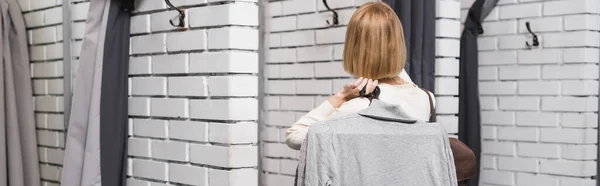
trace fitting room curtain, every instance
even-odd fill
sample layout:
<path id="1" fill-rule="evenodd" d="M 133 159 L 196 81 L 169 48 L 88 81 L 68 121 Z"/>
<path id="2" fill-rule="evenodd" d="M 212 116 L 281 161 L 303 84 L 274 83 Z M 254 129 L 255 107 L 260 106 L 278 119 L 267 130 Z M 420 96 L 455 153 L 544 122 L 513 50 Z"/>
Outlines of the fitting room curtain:
<path id="1" fill-rule="evenodd" d="M 417 1 L 413 0 L 384 0 L 384 2 L 391 6 L 399 17 L 403 27 L 407 51 L 407 59 L 405 69 L 415 84 L 432 92 L 435 92 L 435 23 L 436 18 L 435 13 L 436 5 L 435 1 L 425 0 L 421 0 Z"/>
<path id="2" fill-rule="evenodd" d="M 459 102 L 459 139 L 473 150 L 477 159 L 477 167 L 480 167 L 481 147 L 481 124 L 478 82 L 478 50 L 477 39 L 478 35 L 483 33 L 482 21 L 492 10 L 495 6 L 498 0 L 477 0 L 470 8 L 464 25 L 464 29 L 461 36 L 460 47 L 460 51 Z M 479 182 L 479 176 L 477 176 L 467 182 L 469 186 L 477 186 Z"/>
<path id="3" fill-rule="evenodd" d="M 127 151 L 127 78 L 129 59 L 129 50 L 130 12 L 134 0 L 92 0 L 90 4 L 81 52 L 79 69 L 74 90 L 65 153 L 65 163 L 63 167 L 62 181 L 61 186 L 93 186 L 100 185 L 121 186 L 125 185 L 127 165 L 126 161 Z"/>
<path id="4" fill-rule="evenodd" d="M 20 7 L 15 0 L 4 0 L 0 2 L 0 15 L 2 23 L 2 28 L 0 32 L 0 40 L 2 45 L 0 48 L 0 57 L 2 60 L 0 67 L 0 122 L 3 122 L 0 126 L 0 186 L 23 186 L 40 185 L 40 175 L 35 124 L 34 117 L 31 80 L 30 75 L 30 68 L 27 41 L 27 34 L 23 16 Z"/>

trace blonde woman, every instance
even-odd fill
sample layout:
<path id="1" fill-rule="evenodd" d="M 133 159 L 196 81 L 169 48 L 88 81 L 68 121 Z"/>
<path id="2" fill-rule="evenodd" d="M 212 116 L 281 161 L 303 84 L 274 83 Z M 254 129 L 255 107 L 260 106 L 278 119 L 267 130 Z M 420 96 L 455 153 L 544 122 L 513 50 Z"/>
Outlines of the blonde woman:
<path id="1" fill-rule="evenodd" d="M 367 107 L 370 102 L 365 98 L 358 98 L 360 90 L 366 86 L 367 93 L 372 92 L 376 86 L 380 87 L 381 92 L 379 96 L 379 100 L 400 106 L 410 114 L 417 119 L 427 121 L 430 115 L 429 100 L 427 93 L 408 80 L 406 74 L 403 70 L 406 59 L 405 41 L 403 35 L 403 30 L 399 18 L 387 4 L 380 2 L 375 3 L 366 3 L 357 10 L 351 18 L 347 28 L 343 58 L 343 65 L 346 72 L 358 78 L 358 80 L 350 82 L 320 105 L 301 118 L 287 130 L 286 144 L 292 149 L 299 150 L 310 126 L 330 118 L 356 112 Z"/>

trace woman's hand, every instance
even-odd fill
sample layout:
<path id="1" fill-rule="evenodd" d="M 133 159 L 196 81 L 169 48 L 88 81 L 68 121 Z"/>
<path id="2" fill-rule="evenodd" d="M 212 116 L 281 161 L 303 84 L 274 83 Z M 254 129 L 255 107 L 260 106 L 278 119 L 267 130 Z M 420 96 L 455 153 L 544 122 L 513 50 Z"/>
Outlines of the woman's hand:
<path id="1" fill-rule="evenodd" d="M 375 88 L 378 84 L 378 80 L 367 79 L 362 77 L 357 80 L 357 81 L 346 84 L 343 88 L 328 99 L 328 100 L 333 106 L 337 108 L 339 107 L 345 102 L 352 99 L 357 97 L 360 95 L 360 91 L 366 86 L 366 93 L 367 95 L 373 92 Z"/>

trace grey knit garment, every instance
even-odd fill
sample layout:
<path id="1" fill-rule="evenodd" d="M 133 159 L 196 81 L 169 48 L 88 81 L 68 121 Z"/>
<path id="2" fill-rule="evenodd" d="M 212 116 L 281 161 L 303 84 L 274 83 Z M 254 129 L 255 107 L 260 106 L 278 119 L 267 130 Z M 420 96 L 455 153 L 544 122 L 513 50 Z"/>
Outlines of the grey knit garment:
<path id="1" fill-rule="evenodd" d="M 299 173 L 303 172 L 299 177 L 300 183 L 309 186 L 372 186 L 457 186 L 454 162 L 447 135 L 442 126 L 438 124 L 419 121 L 407 115 L 402 108 L 376 100 L 374 100 L 369 107 L 355 114 L 351 114 L 310 126 L 307 136 L 307 143 L 302 145 L 306 150 L 305 156 L 301 155 L 300 166 Z"/>

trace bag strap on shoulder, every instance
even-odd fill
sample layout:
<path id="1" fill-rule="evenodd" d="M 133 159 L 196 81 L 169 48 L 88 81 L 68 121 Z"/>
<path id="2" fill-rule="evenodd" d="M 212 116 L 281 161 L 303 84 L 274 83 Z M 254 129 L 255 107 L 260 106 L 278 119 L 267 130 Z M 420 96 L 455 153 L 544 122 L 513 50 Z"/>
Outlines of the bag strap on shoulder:
<path id="1" fill-rule="evenodd" d="M 433 104 L 433 99 L 432 97 L 426 89 L 422 88 L 420 89 L 423 90 L 428 97 L 429 102 L 430 114 L 429 122 L 436 122 L 436 115 L 435 108 Z"/>

